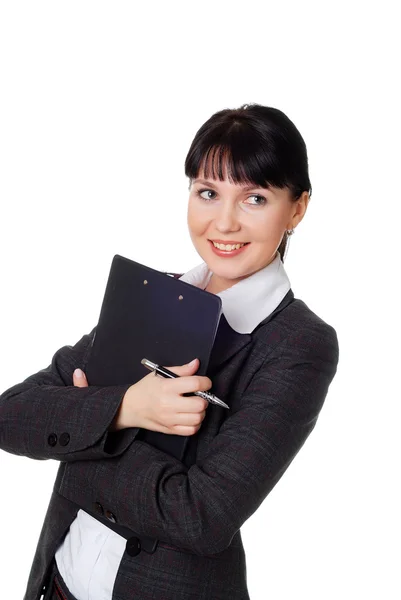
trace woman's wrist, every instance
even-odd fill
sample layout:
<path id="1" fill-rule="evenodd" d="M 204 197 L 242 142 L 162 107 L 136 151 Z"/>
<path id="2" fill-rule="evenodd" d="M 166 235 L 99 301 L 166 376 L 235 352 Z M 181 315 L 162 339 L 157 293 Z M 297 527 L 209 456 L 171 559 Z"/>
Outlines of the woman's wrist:
<path id="1" fill-rule="evenodd" d="M 124 421 L 125 407 L 128 389 L 124 394 L 124 395 L 118 409 L 116 414 L 109 428 L 109 431 L 119 431 L 126 428 L 127 426 Z"/>
<path id="2" fill-rule="evenodd" d="M 136 423 L 135 412 L 133 409 L 133 405 L 135 401 L 135 395 L 134 391 L 136 384 L 132 384 L 126 391 L 121 402 L 117 412 L 109 428 L 109 431 L 118 431 L 127 428 L 140 426 Z"/>

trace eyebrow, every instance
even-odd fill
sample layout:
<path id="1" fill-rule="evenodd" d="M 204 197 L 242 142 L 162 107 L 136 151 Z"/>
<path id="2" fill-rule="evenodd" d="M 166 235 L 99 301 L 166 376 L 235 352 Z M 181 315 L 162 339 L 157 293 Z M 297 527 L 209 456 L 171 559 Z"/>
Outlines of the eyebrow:
<path id="1" fill-rule="evenodd" d="M 192 182 L 195 183 L 199 183 L 210 186 L 210 187 L 215 188 L 216 188 L 216 185 L 206 180 L 200 179 L 196 179 Z M 254 189 L 266 189 L 259 186 L 251 185 L 241 188 L 245 191 L 248 191 Z"/>

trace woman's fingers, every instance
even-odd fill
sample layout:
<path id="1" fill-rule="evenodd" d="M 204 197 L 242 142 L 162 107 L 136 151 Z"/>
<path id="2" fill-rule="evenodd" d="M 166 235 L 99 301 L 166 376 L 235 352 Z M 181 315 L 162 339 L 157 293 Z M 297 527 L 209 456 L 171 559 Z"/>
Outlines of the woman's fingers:
<path id="1" fill-rule="evenodd" d="M 88 384 L 85 373 L 80 369 L 78 367 L 73 373 L 73 382 L 74 386 L 81 387 L 86 387 L 89 385 Z"/>

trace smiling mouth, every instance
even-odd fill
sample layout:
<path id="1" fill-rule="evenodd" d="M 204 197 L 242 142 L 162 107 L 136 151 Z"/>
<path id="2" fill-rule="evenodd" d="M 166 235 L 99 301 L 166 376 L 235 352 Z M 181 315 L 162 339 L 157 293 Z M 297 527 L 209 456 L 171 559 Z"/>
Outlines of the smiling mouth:
<path id="1" fill-rule="evenodd" d="M 219 245 L 220 247 L 215 246 L 215 244 L 210 240 L 208 240 L 209 245 L 210 243 L 211 250 L 214 254 L 222 258 L 235 257 L 240 255 L 245 252 L 246 247 L 251 243 L 249 242 L 240 244 L 230 245 L 232 244 L 226 246 L 225 244 Z"/>
<path id="2" fill-rule="evenodd" d="M 228 251 L 226 252 L 237 250 L 249 244 L 249 242 L 243 243 L 229 244 L 225 244 L 214 242 L 213 240 L 209 240 L 209 241 L 213 246 L 215 248 L 222 251 Z"/>

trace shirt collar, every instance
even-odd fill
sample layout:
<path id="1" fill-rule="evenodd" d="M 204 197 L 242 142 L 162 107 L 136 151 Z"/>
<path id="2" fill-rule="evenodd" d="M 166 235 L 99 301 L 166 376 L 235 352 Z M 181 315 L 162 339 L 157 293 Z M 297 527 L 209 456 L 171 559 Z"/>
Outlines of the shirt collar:
<path id="1" fill-rule="evenodd" d="M 232 328 L 239 333 L 251 333 L 262 320 L 269 316 L 280 303 L 292 286 L 284 267 L 278 250 L 275 257 L 270 264 L 227 289 L 217 294 L 222 300 L 222 310 L 227 321 Z M 204 262 L 190 270 L 179 278 L 184 281 L 202 289 L 206 287 L 213 273 Z"/>

